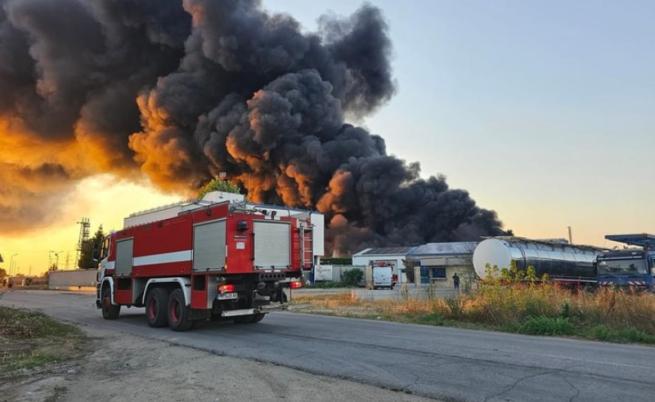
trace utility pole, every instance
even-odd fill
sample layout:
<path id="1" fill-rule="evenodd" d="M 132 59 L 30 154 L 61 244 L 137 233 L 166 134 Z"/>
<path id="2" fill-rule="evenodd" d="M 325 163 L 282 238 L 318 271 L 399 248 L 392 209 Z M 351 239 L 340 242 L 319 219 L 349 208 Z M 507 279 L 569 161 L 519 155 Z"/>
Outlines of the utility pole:
<path id="1" fill-rule="evenodd" d="M 568 226 L 568 230 L 569 244 L 573 244 L 572 234 L 572 230 L 571 226 Z"/>
<path id="2" fill-rule="evenodd" d="M 59 269 L 59 255 L 64 251 L 58 251 L 50 250 L 49 253 L 50 265 L 48 269 L 49 270 L 55 270 L 55 271 Z M 51 256 L 53 253 L 55 257 L 54 264 L 53 266 L 52 262 L 52 258 Z"/>
<path id="3" fill-rule="evenodd" d="M 76 223 L 80 225 L 80 230 L 78 240 L 76 251 L 76 255 L 75 264 L 79 264 L 80 256 L 85 243 L 89 239 L 90 233 L 90 221 L 88 217 L 84 217 Z"/>
<path id="4" fill-rule="evenodd" d="M 20 254 L 16 253 L 11 256 L 10 261 L 9 275 L 11 276 L 12 274 L 14 263 L 14 258 Z"/>
<path id="5" fill-rule="evenodd" d="M 57 251 L 59 252 L 55 252 L 56 261 L 55 264 L 55 269 L 58 270 L 59 270 L 59 261 L 60 253 L 63 251 Z"/>

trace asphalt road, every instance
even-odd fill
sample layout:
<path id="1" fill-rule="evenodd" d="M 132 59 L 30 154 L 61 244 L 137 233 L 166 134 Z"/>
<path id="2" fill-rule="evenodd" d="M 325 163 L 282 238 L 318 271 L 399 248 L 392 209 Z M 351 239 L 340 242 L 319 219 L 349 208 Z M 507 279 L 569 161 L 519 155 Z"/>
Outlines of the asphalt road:
<path id="1" fill-rule="evenodd" d="M 55 317 L 98 329 L 109 330 L 117 336 L 127 333 L 209 351 L 217 354 L 268 362 L 299 369 L 308 372 L 343 378 L 441 399 L 481 401 L 493 400 L 540 401 L 651 401 L 655 399 L 655 348 L 635 345 L 622 345 L 567 339 L 527 336 L 480 331 L 392 323 L 281 312 L 271 314 L 257 325 L 211 324 L 183 333 L 147 327 L 142 309 L 124 309 L 119 321 L 103 321 L 91 295 L 40 291 L 25 292 L 13 291 L 0 298 L 0 305 L 38 309 Z"/>

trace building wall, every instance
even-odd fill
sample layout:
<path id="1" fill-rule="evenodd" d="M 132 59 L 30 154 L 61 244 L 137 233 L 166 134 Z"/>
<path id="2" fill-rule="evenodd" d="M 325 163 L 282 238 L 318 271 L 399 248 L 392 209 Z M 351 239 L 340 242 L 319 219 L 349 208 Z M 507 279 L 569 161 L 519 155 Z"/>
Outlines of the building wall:
<path id="1" fill-rule="evenodd" d="M 421 283 L 421 267 L 444 267 L 446 276 L 445 279 L 436 279 L 432 278 L 431 284 L 435 287 L 440 288 L 453 288 L 454 285 L 452 277 L 456 272 L 460 278 L 460 289 L 467 290 L 475 286 L 475 271 L 472 262 L 471 257 L 467 256 L 443 257 L 431 257 L 420 257 L 413 259 L 417 264 L 414 268 L 414 273 L 416 280 L 416 284 L 427 285 L 426 283 Z"/>
<path id="2" fill-rule="evenodd" d="M 63 289 L 79 287 L 96 287 L 96 277 L 97 271 L 93 269 L 88 270 L 60 271 L 49 272 L 48 277 L 48 285 L 49 289 Z"/>
<path id="3" fill-rule="evenodd" d="M 321 266 L 323 268 L 330 267 L 327 272 L 330 272 L 330 279 L 324 278 L 320 278 L 318 274 L 316 275 L 315 280 L 320 281 L 328 281 L 341 282 L 343 279 L 343 274 L 347 271 L 357 269 L 364 273 L 366 267 L 362 267 L 350 265 L 343 265 L 325 264 Z M 321 269 L 317 267 L 316 270 Z"/>

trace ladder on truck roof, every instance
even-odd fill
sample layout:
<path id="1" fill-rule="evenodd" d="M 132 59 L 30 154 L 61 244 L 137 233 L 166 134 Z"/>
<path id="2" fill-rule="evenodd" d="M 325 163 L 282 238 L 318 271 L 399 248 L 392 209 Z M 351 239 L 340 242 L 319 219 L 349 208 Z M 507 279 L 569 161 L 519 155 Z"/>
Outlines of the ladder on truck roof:
<path id="1" fill-rule="evenodd" d="M 605 239 L 634 246 L 638 246 L 643 247 L 644 250 L 651 250 L 655 249 L 655 235 L 643 233 L 641 234 L 630 234 L 610 235 L 606 235 Z"/>

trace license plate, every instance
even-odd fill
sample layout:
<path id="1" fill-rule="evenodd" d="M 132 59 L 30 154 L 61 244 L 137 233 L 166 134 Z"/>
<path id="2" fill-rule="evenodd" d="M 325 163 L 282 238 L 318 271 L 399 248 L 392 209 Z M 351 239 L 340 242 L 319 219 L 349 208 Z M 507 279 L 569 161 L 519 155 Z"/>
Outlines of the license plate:
<path id="1" fill-rule="evenodd" d="M 238 294 L 235 292 L 231 293 L 221 294 L 217 295 L 217 299 L 220 300 L 233 300 L 238 299 Z"/>

